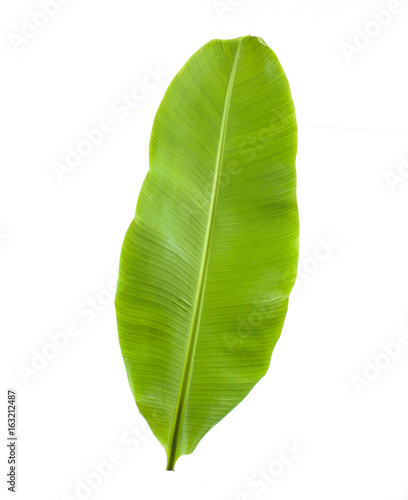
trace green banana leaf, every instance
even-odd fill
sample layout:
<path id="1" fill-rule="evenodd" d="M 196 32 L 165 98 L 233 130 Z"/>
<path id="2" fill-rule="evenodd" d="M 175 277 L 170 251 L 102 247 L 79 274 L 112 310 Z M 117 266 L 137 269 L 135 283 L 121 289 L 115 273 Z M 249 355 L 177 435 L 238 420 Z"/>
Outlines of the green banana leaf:
<path id="1" fill-rule="evenodd" d="M 140 412 L 167 453 L 167 469 L 171 471 L 180 455 L 191 453 L 205 434 L 240 402 L 267 371 L 273 349 L 280 335 L 288 305 L 288 296 L 296 278 L 298 255 L 298 219 L 295 162 L 297 147 L 297 124 L 288 81 L 274 52 L 258 37 L 247 36 L 230 40 L 212 40 L 191 57 L 170 84 L 156 114 L 150 140 L 150 167 L 139 195 L 135 216 L 126 234 L 121 253 L 118 285 L 115 301 L 120 345 L 131 389 Z"/>

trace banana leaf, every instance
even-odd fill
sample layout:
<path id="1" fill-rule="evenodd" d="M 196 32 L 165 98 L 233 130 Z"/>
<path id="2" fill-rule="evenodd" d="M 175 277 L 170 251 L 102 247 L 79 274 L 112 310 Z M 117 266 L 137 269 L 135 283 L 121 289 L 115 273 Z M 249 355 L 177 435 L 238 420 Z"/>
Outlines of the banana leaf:
<path id="1" fill-rule="evenodd" d="M 118 283 L 115 302 L 120 345 L 130 386 L 140 412 L 167 453 L 167 470 L 173 470 L 177 458 L 193 451 L 203 436 L 242 400 L 267 371 L 273 349 L 281 333 L 288 305 L 288 297 L 295 281 L 298 258 L 298 218 L 295 161 L 297 149 L 297 124 L 289 84 L 277 57 L 260 37 L 245 36 L 230 40 L 212 40 L 195 53 L 172 80 L 156 113 L 149 146 L 149 169 L 138 198 L 135 215 L 127 231 L 121 252 Z"/>

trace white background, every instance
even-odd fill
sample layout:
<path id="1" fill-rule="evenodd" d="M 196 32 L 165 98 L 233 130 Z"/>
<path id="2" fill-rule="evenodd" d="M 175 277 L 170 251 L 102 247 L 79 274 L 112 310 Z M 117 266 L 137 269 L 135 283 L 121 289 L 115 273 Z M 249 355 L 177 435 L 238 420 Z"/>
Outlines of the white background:
<path id="1" fill-rule="evenodd" d="M 22 500 L 113 499 L 172 499 L 255 500 L 336 499 L 408 500 L 408 461 L 407 346 L 396 350 L 395 360 L 380 354 L 408 328 L 407 304 L 408 248 L 407 222 L 408 208 L 408 135 L 407 1 L 392 3 L 387 26 L 373 25 L 373 12 L 390 7 L 386 1 L 350 0 L 225 0 L 216 5 L 211 1 L 68 0 L 48 22 L 36 0 L 2 1 L 0 9 L 1 29 L 0 131 L 1 143 L 0 218 L 1 389 L 2 495 L 6 490 L 6 388 L 18 390 L 19 431 L 18 494 Z M 148 168 L 148 145 L 153 116 L 169 82 L 190 56 L 211 38 L 232 38 L 249 34 L 261 36 L 277 54 L 290 81 L 299 124 L 298 189 L 301 229 L 300 274 L 281 337 L 274 352 L 270 370 L 248 397 L 204 438 L 193 454 L 179 459 L 175 472 L 165 472 L 165 451 L 143 423 L 132 398 L 118 344 L 112 289 L 124 233 L 132 219 L 140 186 Z M 112 130 L 75 168 L 58 179 L 53 167 L 84 139 L 83 130 L 95 129 L 103 119 L 111 119 Z M 150 70 L 158 68 L 168 76 L 125 116 L 110 109 L 114 101 L 141 84 Z M 50 348 L 50 335 L 63 331 L 67 323 L 76 323 L 81 331 L 66 339 L 64 348 Z M 13 44 L 25 25 L 23 18 L 46 23 L 30 38 Z M 289 465 L 277 463 L 286 444 L 294 441 L 301 450 Z M 354 45 L 356 33 L 367 28 L 371 34 L 346 60 L 344 44 Z M 92 463 L 114 461 L 98 476 Z M 259 478 L 267 469 L 280 471 L 278 477 Z M 93 316 L 86 301 L 94 298 L 98 301 Z M 367 371 L 369 362 L 388 366 Z M 331 250 L 321 250 L 321 241 L 330 242 Z"/>

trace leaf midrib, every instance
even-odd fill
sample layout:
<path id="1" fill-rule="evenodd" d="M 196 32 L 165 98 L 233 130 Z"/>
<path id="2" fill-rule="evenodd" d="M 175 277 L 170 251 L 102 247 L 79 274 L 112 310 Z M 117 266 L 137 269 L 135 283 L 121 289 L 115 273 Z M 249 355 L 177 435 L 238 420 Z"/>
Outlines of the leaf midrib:
<path id="1" fill-rule="evenodd" d="M 168 454 L 167 470 L 173 470 L 175 464 L 186 402 L 191 379 L 193 364 L 199 329 L 208 269 L 210 252 L 213 234 L 215 217 L 219 191 L 219 186 L 221 170 L 223 159 L 228 118 L 233 86 L 235 81 L 239 57 L 241 51 L 242 39 L 240 39 L 235 55 L 228 83 L 222 119 L 216 160 L 214 180 L 206 233 L 203 250 L 196 295 L 194 302 L 193 313 L 189 333 L 187 346 L 174 419 L 171 431 Z"/>

